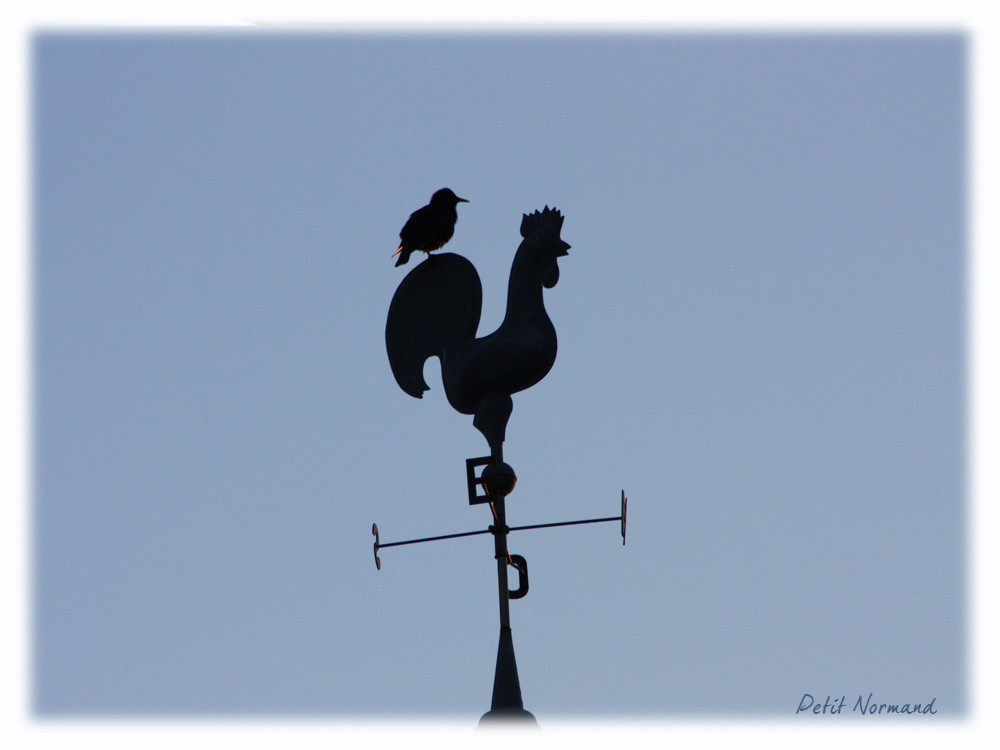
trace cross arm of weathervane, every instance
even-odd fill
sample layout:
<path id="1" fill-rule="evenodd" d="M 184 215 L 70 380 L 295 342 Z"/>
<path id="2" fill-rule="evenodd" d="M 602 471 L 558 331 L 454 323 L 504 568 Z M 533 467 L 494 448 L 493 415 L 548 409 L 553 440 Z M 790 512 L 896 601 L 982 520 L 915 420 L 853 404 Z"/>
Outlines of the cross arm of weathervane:
<path id="1" fill-rule="evenodd" d="M 379 550 L 383 548 L 450 539 L 491 533 L 495 533 L 496 529 L 493 525 L 486 529 L 434 536 L 409 540 L 385 543 L 381 543 L 377 524 L 373 523 L 372 530 L 375 540 L 373 545 L 374 551 L 374 558 L 377 570 L 381 570 L 381 562 L 379 556 Z M 627 508 L 627 499 L 623 489 L 621 495 L 621 512 L 620 516 L 571 521 L 557 522 L 508 527 L 507 532 L 564 526 L 620 521 L 620 532 L 624 546 L 626 538 Z"/>

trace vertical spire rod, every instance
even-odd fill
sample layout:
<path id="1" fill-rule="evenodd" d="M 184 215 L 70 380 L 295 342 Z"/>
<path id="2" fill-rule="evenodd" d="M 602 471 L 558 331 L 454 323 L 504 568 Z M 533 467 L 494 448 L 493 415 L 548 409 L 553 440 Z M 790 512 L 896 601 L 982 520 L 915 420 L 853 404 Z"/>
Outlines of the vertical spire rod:
<path id="1" fill-rule="evenodd" d="M 510 624 L 509 602 L 510 596 L 507 571 L 509 556 L 507 545 L 508 528 L 506 524 L 504 491 L 496 492 L 490 503 L 494 517 L 495 556 L 497 561 L 500 620 L 500 632 L 492 698 L 490 711 L 481 718 L 480 725 L 498 720 L 525 720 L 537 726 L 534 716 L 524 709 L 515 657 Z M 495 467 L 503 464 L 502 441 L 491 443 L 492 463 Z"/>
<path id="2" fill-rule="evenodd" d="M 497 563 L 500 622 L 501 628 L 510 628 L 509 601 L 509 587 L 507 566 L 508 558 L 507 538 L 508 528 L 506 524 L 505 503 L 505 497 L 501 495 L 491 502 L 494 516 L 494 528 L 495 556 Z M 499 464 L 503 462 L 503 454 L 502 443 L 497 442 L 492 445 L 492 463 Z"/>

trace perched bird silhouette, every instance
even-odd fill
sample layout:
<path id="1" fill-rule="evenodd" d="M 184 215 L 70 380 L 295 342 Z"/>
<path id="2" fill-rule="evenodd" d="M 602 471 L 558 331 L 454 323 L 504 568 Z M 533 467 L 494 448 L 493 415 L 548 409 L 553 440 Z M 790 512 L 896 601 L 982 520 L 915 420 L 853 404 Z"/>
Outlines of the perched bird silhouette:
<path id="1" fill-rule="evenodd" d="M 442 188 L 434 193 L 430 200 L 429 204 L 412 213 L 400 232 L 401 244 L 394 254 L 400 256 L 394 266 L 406 264 L 412 251 L 419 250 L 429 253 L 440 248 L 452 238 L 457 220 L 456 203 L 469 201 L 458 197 L 448 188 Z"/>

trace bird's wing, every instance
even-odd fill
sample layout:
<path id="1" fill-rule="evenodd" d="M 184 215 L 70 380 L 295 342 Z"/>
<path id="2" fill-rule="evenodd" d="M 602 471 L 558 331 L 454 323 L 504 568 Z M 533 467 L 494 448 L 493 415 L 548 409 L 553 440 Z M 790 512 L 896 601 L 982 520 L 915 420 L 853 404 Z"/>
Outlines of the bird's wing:
<path id="1" fill-rule="evenodd" d="M 462 256 L 452 253 L 432 255 L 416 266 L 401 282 L 391 301 L 386 324 L 386 346 L 391 368 L 397 382 L 404 392 L 419 399 L 428 388 L 423 378 L 423 365 L 430 356 L 443 356 L 444 351 L 474 337 L 478 328 L 482 301 L 482 289 L 480 279 L 472 263 Z"/>
<path id="2" fill-rule="evenodd" d="M 430 206 L 425 206 L 412 213 L 400 232 L 401 247 L 408 247 L 412 249 L 420 249 L 420 245 L 434 224 L 434 212 Z"/>

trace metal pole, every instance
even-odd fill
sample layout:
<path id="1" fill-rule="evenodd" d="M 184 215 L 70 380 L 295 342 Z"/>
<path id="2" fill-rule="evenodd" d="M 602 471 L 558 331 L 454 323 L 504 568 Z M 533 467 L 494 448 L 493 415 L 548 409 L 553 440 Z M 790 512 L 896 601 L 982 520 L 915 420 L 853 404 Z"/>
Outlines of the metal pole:
<path id="1" fill-rule="evenodd" d="M 534 716 L 524 709 L 520 688 L 510 626 L 507 535 L 509 530 L 506 525 L 504 491 L 494 492 L 491 504 L 494 515 L 495 556 L 497 561 L 500 620 L 500 636 L 498 648 L 491 708 L 480 720 L 480 725 L 498 720 L 526 720 L 537 726 Z M 499 465 L 503 463 L 502 443 L 492 444 L 492 465 Z"/>
<path id="2" fill-rule="evenodd" d="M 500 621 L 501 629 L 510 629 L 509 598 L 509 587 L 507 566 L 508 558 L 507 538 L 508 532 L 505 514 L 505 498 L 501 495 L 491 502 L 494 513 L 494 525 L 495 557 L 497 562 Z M 492 452 L 493 463 L 498 464 L 503 462 L 503 456 L 502 443 L 494 444 Z"/>

